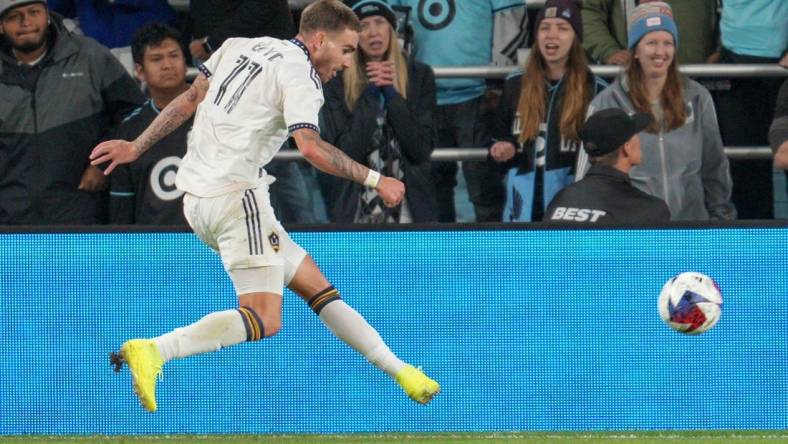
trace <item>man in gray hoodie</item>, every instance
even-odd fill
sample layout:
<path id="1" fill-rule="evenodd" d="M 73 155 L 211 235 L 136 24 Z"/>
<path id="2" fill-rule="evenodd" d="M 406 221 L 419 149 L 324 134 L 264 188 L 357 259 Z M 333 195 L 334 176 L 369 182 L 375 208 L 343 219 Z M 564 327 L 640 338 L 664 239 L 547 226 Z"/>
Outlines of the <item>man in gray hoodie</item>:
<path id="1" fill-rule="evenodd" d="M 144 98 L 138 86 L 109 51 L 91 39 L 71 34 L 63 26 L 60 16 L 49 11 L 44 1 L 0 0 L 0 154 L 0 224 L 94 224 L 102 221 L 104 211 L 106 180 L 99 169 L 88 164 L 87 156 L 112 125 L 143 102 Z"/>

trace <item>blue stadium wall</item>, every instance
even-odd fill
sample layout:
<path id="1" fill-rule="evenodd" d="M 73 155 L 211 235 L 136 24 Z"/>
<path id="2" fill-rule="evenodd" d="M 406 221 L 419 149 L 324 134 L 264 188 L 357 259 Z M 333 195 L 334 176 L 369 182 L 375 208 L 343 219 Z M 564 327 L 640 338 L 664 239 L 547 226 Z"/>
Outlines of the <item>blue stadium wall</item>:
<path id="1" fill-rule="evenodd" d="M 189 233 L 0 233 L 0 434 L 275 433 L 560 430 L 705 429 L 788 429 L 788 227 L 763 227 L 618 230 L 497 230 L 344 232 L 294 232 L 291 237 L 309 250 L 347 301 L 358 309 L 403 359 L 422 367 L 442 383 L 443 393 L 429 406 L 415 405 L 390 380 L 333 337 L 300 299 L 286 292 L 282 330 L 275 338 L 169 363 L 158 389 L 159 413 L 145 414 L 132 393 L 129 372 L 112 373 L 107 356 L 127 338 L 153 336 L 194 321 L 208 312 L 234 307 L 234 293 L 217 256 Z M 671 331 L 659 320 L 656 297 L 668 277 L 690 269 L 715 277 L 724 292 L 722 321 L 707 334 L 691 338 Z"/>

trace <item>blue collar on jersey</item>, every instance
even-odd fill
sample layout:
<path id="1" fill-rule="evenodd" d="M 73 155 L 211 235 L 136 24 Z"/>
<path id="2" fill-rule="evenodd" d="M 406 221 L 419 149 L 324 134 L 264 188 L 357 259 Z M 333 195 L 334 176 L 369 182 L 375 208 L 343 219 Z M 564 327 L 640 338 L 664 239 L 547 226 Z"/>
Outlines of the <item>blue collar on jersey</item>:
<path id="1" fill-rule="evenodd" d="M 160 109 L 157 108 L 152 98 L 151 98 L 148 100 L 150 108 L 157 114 L 161 113 L 160 112 Z"/>
<path id="2" fill-rule="evenodd" d="M 303 42 L 295 38 L 293 38 L 289 40 L 289 41 L 302 49 L 302 50 L 307 56 L 309 59 L 310 53 L 308 49 Z"/>

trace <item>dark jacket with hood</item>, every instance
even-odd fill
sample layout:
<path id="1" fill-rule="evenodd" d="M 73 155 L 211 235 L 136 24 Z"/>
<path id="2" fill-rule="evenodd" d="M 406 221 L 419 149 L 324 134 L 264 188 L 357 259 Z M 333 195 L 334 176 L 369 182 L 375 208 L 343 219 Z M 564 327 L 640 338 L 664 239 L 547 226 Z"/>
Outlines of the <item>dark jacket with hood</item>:
<path id="1" fill-rule="evenodd" d="M 60 16 L 52 13 L 49 27 L 48 49 L 43 59 L 34 66 L 19 66 L 6 40 L 0 44 L 0 173 L 0 224 L 92 224 L 100 221 L 102 195 L 77 190 L 83 173 L 89 165 L 88 155 L 106 132 L 126 114 L 145 101 L 140 89 L 108 50 L 91 39 L 69 33 L 63 26 Z"/>
<path id="2" fill-rule="evenodd" d="M 353 111 L 349 110 L 344 97 L 344 87 L 340 75 L 325 85 L 325 103 L 321 111 L 321 135 L 325 140 L 341 149 L 352 159 L 364 165 L 368 165 L 368 155 L 373 146 L 373 135 L 376 131 L 378 111 L 382 102 L 387 110 L 385 125 L 391 130 L 385 132 L 397 138 L 400 146 L 406 191 L 405 199 L 413 222 L 427 222 L 435 220 L 435 192 L 430 173 L 430 160 L 436 138 L 432 117 L 436 107 L 436 91 L 434 74 L 429 66 L 411 61 L 409 65 L 407 100 L 390 88 L 390 94 L 381 94 L 378 88 L 369 88 L 359 97 Z M 361 185 L 342 179 L 322 178 L 329 212 L 333 222 L 352 223 L 359 203 L 359 193 L 364 189 Z"/>

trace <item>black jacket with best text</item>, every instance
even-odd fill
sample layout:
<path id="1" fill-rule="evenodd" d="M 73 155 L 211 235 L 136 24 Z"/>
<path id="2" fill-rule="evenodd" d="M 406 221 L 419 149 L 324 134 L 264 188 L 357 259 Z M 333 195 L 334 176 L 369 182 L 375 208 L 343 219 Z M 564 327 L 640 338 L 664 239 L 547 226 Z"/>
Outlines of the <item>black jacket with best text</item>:
<path id="1" fill-rule="evenodd" d="M 619 224 L 664 224 L 670 221 L 670 212 L 665 202 L 640 190 L 632 185 L 628 175 L 610 166 L 593 165 L 583 179 L 568 186 L 560 191 L 548 206 L 543 221 L 548 222 L 569 222 Z"/>

